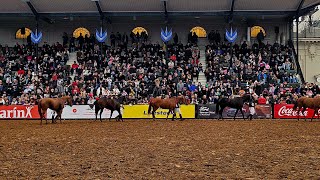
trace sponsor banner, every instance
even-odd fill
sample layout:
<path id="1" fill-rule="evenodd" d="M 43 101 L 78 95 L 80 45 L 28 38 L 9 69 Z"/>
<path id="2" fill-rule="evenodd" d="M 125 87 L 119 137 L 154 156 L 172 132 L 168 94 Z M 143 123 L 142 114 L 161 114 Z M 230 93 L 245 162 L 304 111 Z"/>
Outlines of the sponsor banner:
<path id="1" fill-rule="evenodd" d="M 197 105 L 197 118 L 201 119 L 205 119 L 218 118 L 218 116 L 216 114 L 216 105 L 214 104 L 201 104 Z"/>
<path id="2" fill-rule="evenodd" d="M 135 105 L 131 106 L 129 105 L 125 105 L 124 107 L 123 114 L 123 118 L 152 118 L 152 114 L 148 114 L 148 109 L 149 105 Z M 195 106 L 193 105 L 181 105 L 180 109 L 182 114 L 182 117 L 185 118 L 195 118 Z M 168 110 L 159 108 L 156 112 L 155 115 L 156 118 L 166 118 L 167 116 Z M 172 118 L 172 114 L 171 116 L 170 114 L 168 118 Z M 177 118 L 179 118 L 179 116 L 177 113 Z"/>
<path id="3" fill-rule="evenodd" d="M 293 104 L 275 104 L 274 107 L 274 118 L 281 119 L 294 119 L 298 118 L 298 112 L 297 110 L 293 110 Z M 312 109 L 306 108 L 308 109 L 304 111 L 304 113 L 303 114 L 300 110 L 299 116 L 300 118 L 304 118 L 304 117 L 308 118 L 312 118 L 313 114 L 314 114 L 314 110 Z M 314 118 L 318 118 L 317 113 Z M 317 112 L 320 113 L 320 110 Z"/>
<path id="4" fill-rule="evenodd" d="M 62 113 L 62 119 L 95 119 L 95 108 L 92 109 L 88 106 L 90 105 L 73 105 L 72 107 L 68 106 L 65 106 Z M 101 116 L 103 119 L 107 119 L 110 117 L 111 111 L 106 109 L 105 108 Z M 50 109 L 48 109 L 47 112 L 47 118 L 51 120 L 52 116 L 56 117 L 57 115 L 55 112 Z M 117 111 L 114 111 L 111 118 L 116 118 L 119 114 Z M 100 115 L 98 112 L 98 117 L 99 119 Z"/>
<path id="5" fill-rule="evenodd" d="M 203 105 L 201 104 L 197 106 L 197 118 L 202 119 L 203 119 L 210 118 L 208 119 L 218 118 L 218 116 L 216 113 L 216 104 L 207 104 Z M 262 118 L 264 119 L 273 117 L 272 116 L 272 110 L 271 105 L 255 105 L 256 113 L 254 116 L 254 118 Z M 233 118 L 235 113 L 236 113 L 236 109 L 230 108 L 231 107 L 226 107 L 223 112 L 222 114 L 223 118 Z M 245 119 L 249 114 L 249 107 L 246 105 L 244 105 L 242 109 L 244 113 Z M 243 118 L 243 117 L 240 111 L 239 110 L 235 118 Z"/>
<path id="6" fill-rule="evenodd" d="M 40 116 L 38 112 L 38 106 L 36 105 L 9 105 L 11 106 L 0 105 L 0 119 L 36 119 L 40 118 Z"/>

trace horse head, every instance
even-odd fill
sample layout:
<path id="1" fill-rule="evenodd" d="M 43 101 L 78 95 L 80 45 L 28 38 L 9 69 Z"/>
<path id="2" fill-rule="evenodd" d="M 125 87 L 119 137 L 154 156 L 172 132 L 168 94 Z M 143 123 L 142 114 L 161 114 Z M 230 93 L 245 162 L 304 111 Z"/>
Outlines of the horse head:
<path id="1" fill-rule="evenodd" d="M 240 98 L 242 98 L 244 102 L 249 102 L 251 98 L 252 98 L 250 94 L 245 94 Z"/>
<path id="2" fill-rule="evenodd" d="M 190 104 L 190 99 L 189 99 L 184 96 L 178 96 L 177 98 L 177 102 L 180 104 L 186 104 L 186 105 Z"/>
<path id="3" fill-rule="evenodd" d="M 64 96 L 61 98 L 65 100 L 66 103 L 67 101 L 67 105 L 72 106 L 72 98 L 69 96 Z"/>

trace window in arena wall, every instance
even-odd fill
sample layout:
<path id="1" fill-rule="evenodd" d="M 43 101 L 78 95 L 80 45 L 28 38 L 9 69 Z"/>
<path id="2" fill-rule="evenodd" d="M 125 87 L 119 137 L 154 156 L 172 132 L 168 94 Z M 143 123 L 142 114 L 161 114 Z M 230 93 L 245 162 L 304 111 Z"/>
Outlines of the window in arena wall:
<path id="1" fill-rule="evenodd" d="M 27 39 L 27 38 L 31 33 L 32 32 L 29 28 L 25 28 L 25 34 L 21 34 L 21 28 L 17 30 L 15 35 L 16 39 Z"/>
<path id="2" fill-rule="evenodd" d="M 264 35 L 265 37 L 266 35 L 266 33 L 264 29 L 260 26 L 255 26 L 251 27 L 251 36 L 252 38 L 256 38 L 258 33 L 260 32 L 261 29 Z"/>
<path id="3" fill-rule="evenodd" d="M 135 28 L 131 31 L 135 34 L 139 33 L 140 36 L 142 32 L 145 32 L 148 36 L 148 33 L 146 29 L 142 27 L 137 27 Z"/>
<path id="4" fill-rule="evenodd" d="M 89 36 L 87 37 L 90 37 L 90 33 L 87 29 L 83 27 L 78 27 L 80 28 L 75 29 L 73 33 L 73 37 L 78 38 L 80 36 L 80 32 L 84 38 L 86 34 L 87 35 Z"/>
<path id="5" fill-rule="evenodd" d="M 197 27 L 194 27 L 189 31 L 193 33 L 192 34 L 195 32 L 198 37 L 201 38 L 206 38 L 207 36 L 206 30 L 203 28 L 199 26 L 195 26 Z"/>

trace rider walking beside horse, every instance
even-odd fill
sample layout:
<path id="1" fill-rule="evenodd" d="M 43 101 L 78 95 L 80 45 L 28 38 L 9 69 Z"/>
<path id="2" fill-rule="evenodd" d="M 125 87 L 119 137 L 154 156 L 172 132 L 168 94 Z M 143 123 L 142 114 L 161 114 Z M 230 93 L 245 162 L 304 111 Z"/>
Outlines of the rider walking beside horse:
<path id="1" fill-rule="evenodd" d="M 182 119 L 182 115 L 179 107 L 178 104 L 189 104 L 189 101 L 183 96 L 177 96 L 179 97 L 175 97 L 163 99 L 159 98 L 150 98 L 149 106 L 148 110 L 148 114 L 151 114 L 152 112 L 153 120 L 155 120 L 155 111 L 160 108 L 165 109 L 169 109 L 166 119 L 167 119 L 170 113 L 174 114 L 173 115 L 172 120 L 174 120 L 176 111 L 179 113 L 181 121 Z"/>
<path id="2" fill-rule="evenodd" d="M 250 99 L 253 99 L 254 101 L 254 97 L 250 94 L 246 94 L 240 97 L 229 98 L 223 97 L 218 100 L 216 107 L 216 112 L 218 115 L 218 121 L 221 117 L 223 120 L 223 114 L 222 116 L 223 110 L 227 107 L 228 107 L 236 109 L 236 111 L 233 118 L 235 121 L 235 118 L 239 110 L 241 110 L 240 111 L 242 115 L 244 120 L 245 120 L 244 114 L 242 109 L 245 102 L 250 102 Z"/>

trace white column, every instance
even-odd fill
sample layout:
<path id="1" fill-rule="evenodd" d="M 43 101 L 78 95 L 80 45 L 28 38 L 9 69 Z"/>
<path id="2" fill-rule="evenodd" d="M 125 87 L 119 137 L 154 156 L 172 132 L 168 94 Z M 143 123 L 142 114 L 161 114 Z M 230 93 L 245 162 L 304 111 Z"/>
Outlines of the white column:
<path id="1" fill-rule="evenodd" d="M 248 45 L 250 43 L 251 35 L 251 27 L 247 27 L 247 39 Z"/>

